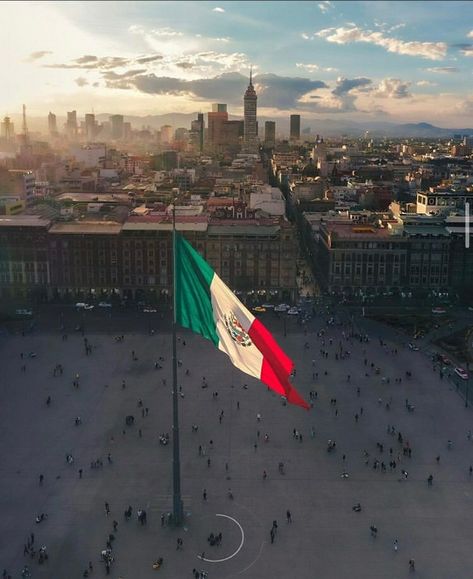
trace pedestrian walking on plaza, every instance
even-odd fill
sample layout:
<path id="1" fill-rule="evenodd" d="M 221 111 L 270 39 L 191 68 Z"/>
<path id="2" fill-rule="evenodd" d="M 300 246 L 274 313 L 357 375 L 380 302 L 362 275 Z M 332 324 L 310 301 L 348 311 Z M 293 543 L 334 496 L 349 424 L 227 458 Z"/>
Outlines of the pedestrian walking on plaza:
<path id="1" fill-rule="evenodd" d="M 108 502 L 105 502 L 105 510 L 107 517 L 110 513 L 110 506 Z"/>
<path id="2" fill-rule="evenodd" d="M 397 552 L 398 550 L 399 544 L 398 546 L 398 541 L 399 540 L 395 539 L 393 545 L 394 551 Z"/>
<path id="3" fill-rule="evenodd" d="M 207 501 L 207 492 L 205 488 L 204 487 L 202 494 L 203 500 L 206 501 Z"/>
<path id="4" fill-rule="evenodd" d="M 42 486 L 44 481 L 44 476 L 45 475 L 41 474 L 39 476 L 39 485 Z"/>
<path id="5" fill-rule="evenodd" d="M 409 562 L 409 570 L 411 571 L 415 571 L 415 561 L 412 559 L 410 559 Z"/>
<path id="6" fill-rule="evenodd" d="M 176 550 L 182 550 L 183 548 L 183 539 L 181 538 L 177 538 L 177 543 Z"/>
<path id="7" fill-rule="evenodd" d="M 430 474 L 427 480 L 428 484 L 428 486 L 432 486 L 433 482 L 433 476 L 434 475 Z"/>
<path id="8" fill-rule="evenodd" d="M 289 509 L 288 511 L 287 509 L 286 513 L 286 517 L 287 523 L 292 523 L 292 515 Z"/>
<path id="9" fill-rule="evenodd" d="M 275 533 L 274 528 L 271 528 L 270 532 L 270 536 L 271 544 L 275 543 L 274 542 L 275 537 Z"/>

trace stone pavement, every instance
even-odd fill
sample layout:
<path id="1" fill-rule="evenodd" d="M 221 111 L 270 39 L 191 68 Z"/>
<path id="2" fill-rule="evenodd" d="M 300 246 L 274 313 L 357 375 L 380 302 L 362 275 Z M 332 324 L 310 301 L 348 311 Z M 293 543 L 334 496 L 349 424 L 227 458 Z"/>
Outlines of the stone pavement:
<path id="1" fill-rule="evenodd" d="M 86 336 L 94 351 L 86 357 L 81 333 L 72 331 L 81 316 L 73 312 L 66 316 L 68 339 L 63 341 L 53 313 L 45 311 L 38 332 L 0 338 L 1 374 L 0 436 L 1 470 L 0 566 L 17 579 L 24 564 L 30 565 L 34 579 L 79 579 L 90 560 L 95 566 L 91 577 L 106 576 L 100 557 L 114 519 L 119 523 L 113 547 L 115 559 L 110 576 L 116 579 L 146 579 L 156 576 L 151 563 L 162 555 L 165 564 L 158 572 L 162 578 L 192 578 L 192 568 L 208 570 L 209 578 L 377 579 L 381 578 L 465 579 L 471 577 L 473 522 L 470 511 L 473 501 L 473 481 L 468 469 L 473 460 L 473 443 L 466 434 L 472 428 L 472 415 L 448 384 L 431 371 L 431 362 L 420 352 L 412 352 L 393 342 L 381 347 L 382 329 L 367 343 L 342 338 L 346 328 L 326 325 L 326 318 L 316 318 L 306 335 L 291 319 L 286 339 L 272 312 L 261 317 L 296 364 L 295 384 L 306 397 L 312 389 L 319 394 L 311 411 L 285 406 L 261 384 L 233 368 L 227 358 L 201 337 L 180 331 L 179 357 L 182 361 L 179 378 L 184 396 L 180 401 L 182 490 L 188 515 L 184 529 L 161 527 L 161 514 L 170 511 L 172 487 L 171 467 L 172 447 L 159 445 L 159 433 L 171 433 L 170 344 L 168 324 L 140 315 L 95 312 L 87 318 Z M 43 566 L 22 552 L 30 532 L 34 532 L 36 549 L 45 544 L 50 557 Z M 221 547 L 211 547 L 206 539 L 210 532 L 224 534 Z M 139 507 L 147 510 L 148 524 L 141 527 L 135 516 Z M 352 355 L 342 361 L 334 359 L 340 343 Z M 279 524 L 274 544 L 270 543 L 270 529 L 275 518 Z M 128 505 L 133 506 L 133 517 L 127 523 L 122 515 Z M 38 525 L 33 521 L 38 513 L 48 513 L 48 520 Z M 53 368 L 59 363 L 65 368 L 63 376 L 53 377 Z M 204 551 L 206 559 L 228 559 L 218 562 L 202 562 L 196 557 Z M 101 457 L 104 467 L 91 470 L 90 463 Z M 159 356 L 165 357 L 162 371 L 153 367 Z M 135 415 L 135 424 L 127 428 L 124 416 Z M 327 453 L 327 440 L 336 441 L 336 451 Z M 37 357 L 20 359 L 21 353 L 35 352 Z M 177 537 L 183 538 L 183 551 L 176 550 Z M 370 535 L 370 525 L 378 527 L 377 539 Z M 286 523 L 286 509 L 291 510 L 293 523 Z M 351 510 L 358 501 L 363 507 L 359 514 Z M 356 325 L 363 332 L 365 320 L 357 318 Z M 278 472 L 278 462 L 285 463 L 285 475 Z M 138 400 L 150 411 L 144 418 Z M 415 559 L 415 571 L 409 571 L 408 560 Z M 113 339 L 118 333 L 126 336 L 120 344 Z M 394 426 L 396 435 L 387 434 L 387 425 Z M 402 451 L 408 440 L 411 458 Z M 201 389 L 202 376 L 206 377 L 209 387 Z M 110 503 L 111 515 L 105 515 L 105 502 Z M 66 463 L 66 454 L 74 456 L 73 464 Z M 408 480 L 402 480 L 401 469 L 408 471 Z M 426 484 L 428 475 L 433 474 L 433 486 Z M 320 349 L 329 351 L 328 360 L 322 357 Z M 408 413 L 405 400 L 416 407 Z M 205 447 L 205 456 L 199 456 L 199 445 Z M 75 426 L 75 417 L 80 416 L 83 424 Z M 72 385 L 79 373 L 79 389 Z M 394 456 L 396 469 L 388 468 Z M 293 428 L 303 436 L 293 437 Z M 226 495 L 231 487 L 234 500 Z"/>

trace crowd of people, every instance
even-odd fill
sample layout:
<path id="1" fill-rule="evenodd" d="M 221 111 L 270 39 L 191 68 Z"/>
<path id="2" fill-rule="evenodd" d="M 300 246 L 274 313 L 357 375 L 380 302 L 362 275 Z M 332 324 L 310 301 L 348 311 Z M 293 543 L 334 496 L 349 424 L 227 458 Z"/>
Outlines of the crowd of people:
<path id="1" fill-rule="evenodd" d="M 400 365 L 397 373 L 388 372 L 384 357 L 398 358 L 404 347 L 367 334 L 357 329 L 352 320 L 343 319 L 331 311 L 318 312 L 311 326 L 300 332 L 301 349 L 306 353 L 307 359 L 292 376 L 309 400 L 311 408 L 309 415 L 301 414 L 298 425 L 287 425 L 287 431 L 298 444 L 315 444 L 323 435 L 327 453 L 339 466 L 341 479 L 349 479 L 352 466 L 362 459 L 369 477 L 395 476 L 400 483 L 409 484 L 409 468 L 416 460 L 416 445 L 410 433 L 397 425 L 395 418 L 403 408 L 404 412 L 413 413 L 418 405 L 408 398 L 402 399 L 395 388 L 415 379 L 414 364 L 408 368 Z M 202 458 L 208 470 L 214 467 L 214 441 L 218 441 L 218 429 L 224 427 L 232 414 L 249 410 L 240 410 L 249 385 L 243 384 L 232 408 L 221 408 L 218 388 L 224 387 L 205 376 L 195 377 L 186 358 L 186 341 L 179 337 L 180 359 L 180 381 L 188 388 L 193 388 L 216 403 L 209 411 L 209 421 L 214 412 L 213 437 L 201 438 L 202 429 L 198 423 L 186 425 L 194 440 L 198 458 Z M 367 419 L 367 409 L 374 401 L 377 414 L 382 416 L 387 427 L 378 433 L 378 440 L 372 442 L 366 436 L 366 446 L 360 448 L 358 457 L 351 455 L 329 430 L 322 432 L 317 423 L 318 411 L 328 412 L 334 422 L 345 419 L 350 428 L 359 429 Z M 119 535 L 119 522 L 114 518 L 111 505 L 107 500 L 104 504 L 105 517 L 112 519 L 109 532 L 81 571 L 83 577 L 91 577 L 98 562 L 109 575 L 116 562 L 117 553 L 116 540 Z M 272 431 L 261 410 L 253 411 L 254 426 L 248 450 L 257 453 L 263 447 L 270 447 L 274 441 L 281 445 L 279 433 Z M 30 577 L 34 565 L 51 565 L 46 545 L 35 547 L 35 535 L 32 531 L 24 544 L 23 555 L 28 561 L 20 571 L 22 578 Z M 150 408 L 138 397 L 136 403 L 137 418 L 132 414 L 125 415 L 125 427 L 110 435 L 110 443 L 115 443 L 131 429 L 142 439 L 144 422 L 150 414 Z M 347 417 L 345 399 L 339 395 L 328 395 L 327 383 L 334 364 L 344 369 L 344 395 L 358 400 L 356 411 Z M 358 501 L 351 509 L 367 519 L 366 527 L 374 540 L 389 529 L 379 529 L 375 511 Z M 50 379 L 72 376 L 72 388 L 78 390 L 83 386 L 80 372 L 61 361 L 53 367 Z M 281 461 L 266 464 L 262 471 L 263 485 L 273 476 L 283 477 L 287 472 L 287 461 Z M 135 516 L 139 527 L 148 525 L 148 515 L 143 506 L 135 509 L 129 504 L 123 512 L 124 523 L 128 524 Z M 102 471 L 115 463 L 110 451 L 95 457 L 88 461 L 91 471 Z M 75 450 L 65 454 L 66 465 L 76 470 L 80 480 L 87 470 L 82 457 L 77 459 Z M 208 548 L 221 548 L 223 539 L 222 530 L 212 529 L 207 536 Z M 172 360 L 160 356 L 150 363 L 149 371 L 159 370 L 170 372 Z M 82 335 L 82 345 L 85 355 L 93 360 L 97 348 L 91 339 Z M 170 560 L 170 554 L 163 553 L 158 557 L 150 556 L 150 568 L 157 570 Z M 442 461 L 436 449 L 434 462 L 425 473 L 426 488 L 434 485 L 432 469 Z M 157 445 L 166 446 L 173 441 L 169 432 L 159 432 L 156 424 L 155 433 Z M 271 545 L 278 541 L 279 523 L 273 519 L 267 542 Z M 141 361 L 141 353 L 131 348 L 124 356 L 132 366 Z M 413 553 L 406 548 L 406 564 L 409 570 L 416 571 Z M 161 527 L 172 527 L 172 515 L 165 511 L 161 515 Z M 213 500 L 213 493 L 204 487 L 201 499 L 206 505 Z M 230 480 L 230 455 L 221 474 L 222 480 Z M 82 417 L 77 415 L 71 419 L 74 427 L 87 428 Z M 208 570 L 192 568 L 194 578 L 207 577 Z M 24 361 L 32 355 L 21 353 L 20 373 L 27 371 Z M 126 391 L 131 387 L 124 377 L 118 385 L 118 391 Z M 48 514 L 42 512 L 34 519 L 37 525 L 48 520 Z M 126 344 L 125 334 L 112 338 L 116 344 Z M 293 523 L 292 511 L 285 505 L 287 524 Z M 47 486 L 49 477 L 39 474 L 39 486 Z M 48 394 L 45 405 L 48 409 L 54 406 L 54 397 Z M 176 551 L 184 551 L 183 538 L 177 537 Z M 395 552 L 400 551 L 400 539 L 391 537 Z M 390 393 L 382 398 L 377 392 L 380 385 Z M 231 502 L 235 499 L 234 491 L 228 487 L 227 497 Z M 10 572 L 5 568 L 2 579 L 12 579 Z M 447 451 L 453 451 L 453 442 L 445 441 Z M 465 465 L 468 475 L 472 476 L 473 466 Z M 181 384 L 178 391 L 184 399 L 184 389 Z M 166 387 L 166 378 L 162 378 L 161 386 Z M 200 557 L 205 562 L 204 552 Z"/>

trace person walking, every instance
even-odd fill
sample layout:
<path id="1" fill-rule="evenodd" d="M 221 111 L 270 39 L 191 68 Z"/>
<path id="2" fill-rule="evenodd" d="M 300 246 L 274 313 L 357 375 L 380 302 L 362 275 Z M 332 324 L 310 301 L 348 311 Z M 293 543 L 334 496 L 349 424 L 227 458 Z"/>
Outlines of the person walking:
<path id="1" fill-rule="evenodd" d="M 398 542 L 397 538 L 396 540 L 395 538 L 393 545 L 394 551 L 397 552 L 399 547 Z"/>
<path id="2" fill-rule="evenodd" d="M 287 510 L 286 513 L 286 517 L 287 523 L 292 523 L 292 515 L 290 510 Z"/>

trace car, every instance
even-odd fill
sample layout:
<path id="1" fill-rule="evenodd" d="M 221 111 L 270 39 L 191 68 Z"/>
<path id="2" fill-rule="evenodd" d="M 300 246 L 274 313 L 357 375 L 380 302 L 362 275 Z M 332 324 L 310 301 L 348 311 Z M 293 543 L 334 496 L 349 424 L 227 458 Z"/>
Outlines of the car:
<path id="1" fill-rule="evenodd" d="M 24 309 L 17 309 L 16 311 L 16 315 L 25 316 L 32 316 L 33 314 L 32 310 Z"/>
<path id="2" fill-rule="evenodd" d="M 82 302 L 79 302 L 75 304 L 75 307 L 78 309 L 85 309 L 85 308 L 87 304 Z"/>
<path id="3" fill-rule="evenodd" d="M 145 313 L 157 313 L 157 309 L 149 306 L 145 307 L 144 307 L 142 311 Z"/>
<path id="4" fill-rule="evenodd" d="M 274 309 L 274 304 L 270 304 L 266 303 L 261 305 L 263 306 L 261 307 L 268 309 Z"/>
<path id="5" fill-rule="evenodd" d="M 290 306 L 286 304 L 280 304 L 276 306 L 275 305 L 274 310 L 276 312 L 285 312 L 290 309 Z"/>
<path id="6" fill-rule="evenodd" d="M 94 309 L 95 306 L 91 304 L 85 304 L 84 307 L 85 310 L 90 310 Z"/>
<path id="7" fill-rule="evenodd" d="M 469 376 L 467 372 L 462 368 L 460 367 L 456 367 L 454 371 L 455 371 L 455 375 L 456 373 L 460 378 L 464 380 L 468 380 Z"/>
<path id="8" fill-rule="evenodd" d="M 266 312 L 266 311 L 265 307 L 259 306 L 257 306 L 253 308 L 253 312 L 258 313 L 262 313 Z"/>
<path id="9" fill-rule="evenodd" d="M 419 347 L 412 343 L 409 343 L 408 346 L 410 350 L 415 351 L 419 351 Z"/>
<path id="10" fill-rule="evenodd" d="M 446 311 L 444 308 L 438 307 L 434 307 L 436 308 L 432 308 L 431 312 L 435 315 L 442 315 L 446 313 Z"/>
<path id="11" fill-rule="evenodd" d="M 295 307 L 291 307 L 287 312 L 288 315 L 299 315 L 299 309 Z"/>
<path id="12" fill-rule="evenodd" d="M 105 308 L 111 308 L 112 306 L 113 305 L 107 302 L 101 301 L 103 302 L 99 302 L 98 307 Z"/>

